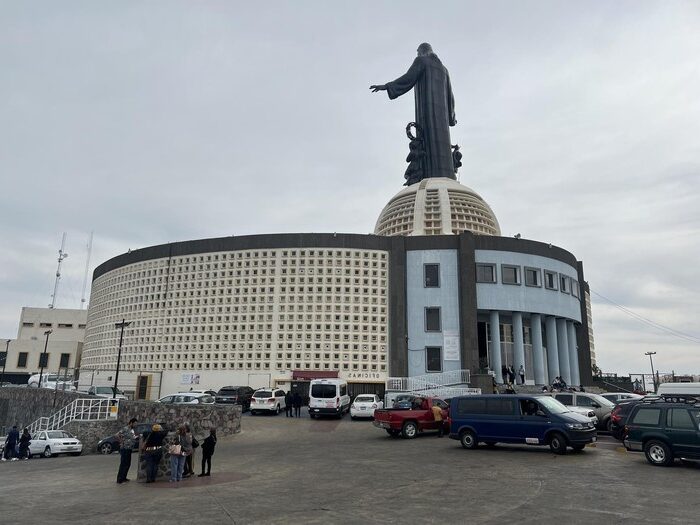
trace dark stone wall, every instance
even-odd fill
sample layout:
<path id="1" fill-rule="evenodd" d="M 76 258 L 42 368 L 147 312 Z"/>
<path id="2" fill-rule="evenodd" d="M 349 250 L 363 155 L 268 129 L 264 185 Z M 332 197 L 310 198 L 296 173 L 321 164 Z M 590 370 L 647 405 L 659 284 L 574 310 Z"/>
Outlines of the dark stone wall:
<path id="1" fill-rule="evenodd" d="M 15 387 L 0 387 L 0 427 L 10 427 L 16 424 L 20 428 L 30 425 L 40 417 L 47 417 L 69 404 L 74 400 L 86 396 L 72 392 L 64 392 L 41 388 Z"/>

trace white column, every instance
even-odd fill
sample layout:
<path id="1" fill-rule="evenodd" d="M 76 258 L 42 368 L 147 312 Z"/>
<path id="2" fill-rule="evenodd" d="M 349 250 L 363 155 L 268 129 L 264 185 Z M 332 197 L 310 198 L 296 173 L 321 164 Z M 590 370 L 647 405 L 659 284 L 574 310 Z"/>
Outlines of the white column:
<path id="1" fill-rule="evenodd" d="M 571 385 L 571 371 L 569 362 L 568 334 L 566 324 L 566 320 L 561 318 L 556 320 L 557 337 L 560 375 L 567 385 Z"/>
<path id="2" fill-rule="evenodd" d="M 545 372 L 544 357 L 544 353 L 542 345 L 542 337 L 541 316 L 538 314 L 532 314 L 530 320 L 530 329 L 533 352 L 533 361 L 535 378 L 535 383 L 538 385 L 542 385 L 547 384 L 547 380 Z"/>
<path id="3" fill-rule="evenodd" d="M 567 321 L 567 328 L 569 348 L 569 355 L 571 374 L 572 385 L 580 386 L 580 375 L 578 357 L 576 334 L 576 330 L 573 321 Z"/>
<path id="4" fill-rule="evenodd" d="M 495 373 L 495 378 L 497 383 L 501 384 L 503 383 L 501 371 L 502 364 L 501 355 L 501 346 L 499 325 L 500 323 L 499 311 L 491 311 L 490 314 L 490 324 L 489 322 L 491 344 L 490 351 L 490 362 L 491 368 Z"/>
<path id="5" fill-rule="evenodd" d="M 522 318 L 522 312 L 512 312 L 512 325 L 514 345 L 514 369 L 516 376 L 516 384 L 520 379 L 519 371 L 521 366 L 525 369 L 525 359 L 524 342 Z"/>
<path id="6" fill-rule="evenodd" d="M 549 376 L 548 381 L 550 383 L 557 377 L 560 375 L 559 368 L 557 338 L 556 322 L 555 318 L 551 316 L 547 316 L 545 320 L 547 348 L 547 358 L 548 372 Z"/>

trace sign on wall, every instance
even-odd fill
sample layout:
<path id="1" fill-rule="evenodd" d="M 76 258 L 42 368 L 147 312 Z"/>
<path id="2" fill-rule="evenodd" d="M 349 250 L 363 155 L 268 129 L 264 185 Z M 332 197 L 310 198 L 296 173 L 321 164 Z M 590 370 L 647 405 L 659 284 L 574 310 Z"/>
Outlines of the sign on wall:
<path id="1" fill-rule="evenodd" d="M 181 384 L 186 385 L 198 385 L 200 382 L 200 374 L 187 373 L 183 373 L 181 379 Z"/>
<path id="2" fill-rule="evenodd" d="M 459 333 L 455 331 L 445 331 L 444 334 L 443 348 L 444 350 L 444 361 L 460 361 L 460 356 Z"/>

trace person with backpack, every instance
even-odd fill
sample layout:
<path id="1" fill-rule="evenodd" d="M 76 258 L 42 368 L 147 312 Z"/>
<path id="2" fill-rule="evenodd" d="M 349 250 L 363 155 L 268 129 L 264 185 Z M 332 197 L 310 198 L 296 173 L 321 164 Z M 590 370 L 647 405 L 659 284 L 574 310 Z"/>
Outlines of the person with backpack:
<path id="1" fill-rule="evenodd" d="M 205 438 L 201 446 L 202 450 L 201 473 L 198 477 L 211 476 L 211 459 L 213 455 L 217 441 L 216 433 L 216 429 L 212 428 L 208 437 Z M 206 474 L 205 471 L 205 465 L 206 467 Z"/>

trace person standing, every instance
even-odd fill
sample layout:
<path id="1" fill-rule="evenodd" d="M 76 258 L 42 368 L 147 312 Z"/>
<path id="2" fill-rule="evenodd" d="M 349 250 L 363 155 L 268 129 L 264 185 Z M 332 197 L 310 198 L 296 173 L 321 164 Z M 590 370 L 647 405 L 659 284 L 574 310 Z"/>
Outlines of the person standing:
<path id="1" fill-rule="evenodd" d="M 503 383 L 508 383 L 508 379 L 509 373 L 508 368 L 506 365 L 502 365 L 502 367 L 501 371 L 502 375 Z"/>
<path id="2" fill-rule="evenodd" d="M 432 414 L 437 427 L 438 433 L 438 437 L 442 439 L 444 432 L 444 424 L 442 416 L 442 410 L 438 405 L 433 405 L 431 408 Z"/>
<path id="3" fill-rule="evenodd" d="M 132 417 L 124 428 L 118 432 L 117 437 L 120 444 L 120 463 L 117 476 L 117 483 L 119 484 L 130 481 L 127 477 L 131 464 L 131 459 L 134 445 L 136 439 L 136 435 L 133 429 L 137 419 Z"/>
<path id="4" fill-rule="evenodd" d="M 29 433 L 28 428 L 24 428 L 21 436 L 19 440 L 19 455 L 21 459 L 28 460 L 31 456 L 29 448 L 30 443 L 31 439 L 31 435 Z"/>
<path id="5" fill-rule="evenodd" d="M 19 439 L 19 433 L 15 424 L 8 434 L 5 441 L 4 452 L 2 459 L 3 462 L 9 459 L 13 461 L 18 460 L 15 456 L 15 452 Z"/>
<path id="6" fill-rule="evenodd" d="M 515 382 L 516 376 L 515 371 L 512 365 L 511 364 L 508 368 L 508 371 L 509 383 L 514 384 Z"/>
<path id="7" fill-rule="evenodd" d="M 198 477 L 210 476 L 211 468 L 211 459 L 214 453 L 217 440 L 216 435 L 216 429 L 212 428 L 208 437 L 204 439 L 201 447 L 202 449 L 201 473 Z M 205 466 L 207 467 L 205 474 Z"/>
<path id="8" fill-rule="evenodd" d="M 518 373 L 520 377 L 521 383 L 523 386 L 525 383 L 525 370 L 523 365 L 521 364 L 519 368 Z"/>
<path id="9" fill-rule="evenodd" d="M 293 397 L 290 391 L 287 391 L 285 395 L 285 413 L 286 417 L 293 417 Z"/>
<path id="10" fill-rule="evenodd" d="M 143 454 L 146 465 L 146 483 L 152 483 L 156 481 L 159 466 L 162 456 L 162 445 L 167 433 L 162 428 L 160 424 L 154 424 L 149 432 L 144 432 L 141 441 L 140 447 Z"/>
<path id="11" fill-rule="evenodd" d="M 194 462 L 195 450 L 199 445 L 199 443 L 193 435 L 189 423 L 185 423 L 186 433 L 187 436 L 191 445 L 191 452 L 186 456 L 184 469 L 183 478 L 188 478 L 194 475 L 193 462 Z"/>
<path id="12" fill-rule="evenodd" d="M 301 417 L 301 413 L 302 399 L 298 391 L 293 394 L 293 399 L 294 415 L 297 417 Z"/>
<path id="13" fill-rule="evenodd" d="M 178 482 L 182 480 L 186 456 L 188 455 L 188 451 L 191 451 L 191 442 L 188 442 L 187 428 L 181 424 L 171 445 L 170 450 L 171 473 L 170 482 Z"/>

